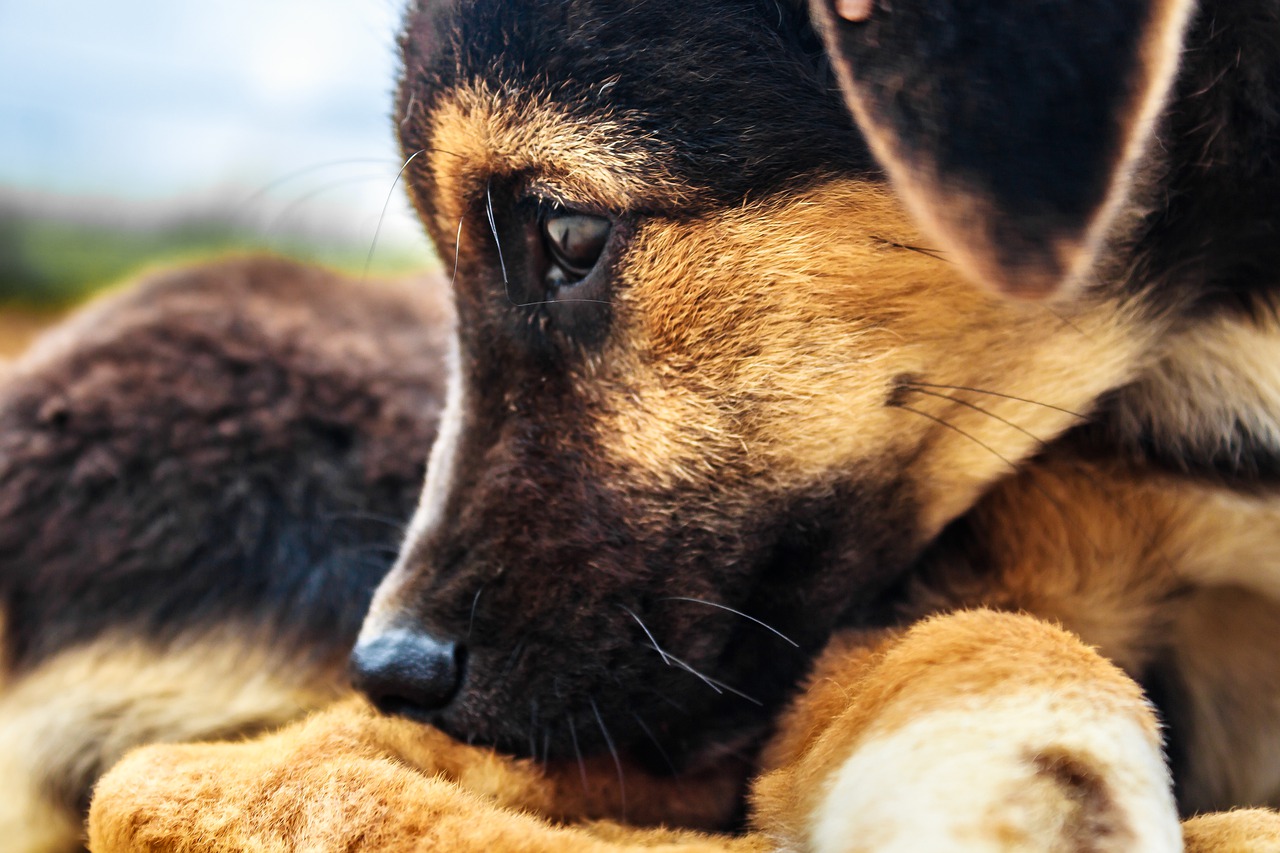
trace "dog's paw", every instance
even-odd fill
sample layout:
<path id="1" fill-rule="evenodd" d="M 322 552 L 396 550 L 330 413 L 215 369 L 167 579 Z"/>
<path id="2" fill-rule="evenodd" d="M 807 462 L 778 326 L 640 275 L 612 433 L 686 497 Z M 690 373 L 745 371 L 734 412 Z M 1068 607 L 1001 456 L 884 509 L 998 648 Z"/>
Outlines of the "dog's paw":
<path id="1" fill-rule="evenodd" d="M 1178 821 L 1161 752 L 1143 726 L 1125 717 L 1091 713 L 1087 696 L 1067 697 L 1032 692 L 1005 696 L 977 707 L 959 706 L 924 714 L 902 725 L 874 726 L 829 780 L 829 787 L 810 815 L 811 849 L 818 853 L 871 850 L 883 853 L 922 850 L 994 852 L 1020 850 L 1169 851 L 1178 849 Z"/>
<path id="2" fill-rule="evenodd" d="M 794 712 L 793 721 L 808 718 L 811 735 L 805 744 L 792 744 L 779 769 L 762 779 L 756 789 L 757 826 L 778 825 L 791 845 L 818 853 L 942 850 L 988 853 L 1019 850 L 1172 851 L 1181 849 L 1180 829 L 1156 722 L 1135 684 L 1068 633 L 1026 617 L 980 611 L 933 619 L 870 654 L 860 653 L 848 670 L 829 660 L 820 667 L 811 690 L 800 703 L 844 704 L 815 727 L 815 719 L 803 706 Z"/>

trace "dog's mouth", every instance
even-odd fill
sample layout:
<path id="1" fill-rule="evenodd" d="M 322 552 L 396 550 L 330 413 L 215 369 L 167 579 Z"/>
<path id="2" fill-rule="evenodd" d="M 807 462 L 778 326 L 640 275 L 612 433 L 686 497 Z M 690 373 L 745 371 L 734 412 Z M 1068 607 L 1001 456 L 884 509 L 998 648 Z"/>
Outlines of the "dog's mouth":
<path id="1" fill-rule="evenodd" d="M 602 753 L 624 754 L 656 774 L 695 772 L 730 758 L 748 759 L 805 669 L 808 653 L 777 638 L 774 644 L 744 646 L 736 635 L 720 656 L 710 662 L 687 651 L 676 653 L 653 647 L 617 647 L 579 656 L 584 668 L 576 673 L 565 670 L 555 649 L 526 642 L 502 653 L 481 648 L 466 656 L 455 694 L 432 711 L 393 692 L 374 697 L 380 711 L 432 724 L 460 741 L 489 745 L 503 752 L 544 761 L 573 760 Z M 742 670 L 741 660 L 759 660 L 754 670 Z"/>
<path id="2" fill-rule="evenodd" d="M 450 562 L 443 541 L 411 558 L 443 567 L 436 582 L 414 591 L 396 590 L 396 601 L 426 603 L 388 616 L 378 637 L 364 638 L 353 659 L 369 671 L 355 681 L 382 711 L 432 724 L 458 740 L 541 761 L 572 761 L 610 753 L 633 760 L 654 774 L 687 774 L 733 760 L 749 762 L 834 630 L 844 623 L 864 623 L 908 556 L 882 533 L 904 525 L 883 525 L 870 512 L 846 517 L 857 496 L 834 490 L 815 498 L 793 498 L 786 507 L 772 504 L 769 523 L 741 524 L 740 550 L 729 553 L 697 538 L 687 525 L 646 549 L 638 538 L 595 551 L 590 573 L 547 569 L 588 563 L 580 553 L 558 551 L 516 562 L 503 574 L 485 569 L 500 561 L 484 544 L 467 543 L 466 560 Z M 389 689 L 379 683 L 378 643 L 389 643 L 384 671 Z"/>

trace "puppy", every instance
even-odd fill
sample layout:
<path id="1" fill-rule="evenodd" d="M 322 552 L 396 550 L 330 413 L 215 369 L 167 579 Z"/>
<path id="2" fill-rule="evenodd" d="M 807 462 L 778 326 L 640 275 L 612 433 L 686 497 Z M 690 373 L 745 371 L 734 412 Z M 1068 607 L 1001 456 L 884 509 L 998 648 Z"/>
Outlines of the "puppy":
<path id="1" fill-rule="evenodd" d="M 1271 0 L 1011 3 L 841 3 L 849 21 L 823 3 L 517 3 L 419 2 L 406 17 L 398 117 L 412 198 L 454 278 L 458 356 L 427 482 L 395 567 L 378 588 L 353 657 L 355 681 L 380 710 L 431 723 L 448 735 L 555 762 L 594 752 L 692 774 L 739 754 L 775 771 L 757 783 L 755 825 L 801 850 L 933 843 L 990 850 L 1009 842 L 1105 849 L 1170 849 L 1180 837 L 1155 727 L 1135 685 L 1160 704 L 1183 811 L 1275 802 L 1280 793 L 1276 708 L 1280 678 L 1266 646 L 1277 625 L 1277 414 L 1275 261 L 1280 129 L 1280 6 Z M 872 631 L 872 668 L 835 669 L 838 701 L 805 692 L 797 708 L 828 712 L 757 752 L 813 660 L 839 630 Z M 957 612 L 978 605 L 1028 613 L 1071 630 L 1055 634 L 1028 618 Z M 1127 678 L 1103 667 L 1082 640 L 1122 667 Z M 939 612 L 923 635 L 898 628 Z"/>
<path id="2" fill-rule="evenodd" d="M 1280 343 L 1272 284 L 1280 243 L 1280 3 L 876 3 L 865 20 L 844 21 L 823 3 L 512 3 L 418 3 L 407 15 L 398 117 L 412 198 L 454 276 L 460 358 L 424 492 L 397 563 L 376 594 L 354 655 L 357 682 L 379 707 L 515 753 L 564 755 L 626 745 L 687 769 L 758 742 L 810 661 L 838 628 L 896 624 L 975 604 L 1031 613 L 1066 627 L 1121 666 L 1161 704 L 1184 810 L 1274 802 L 1280 795 L 1279 673 L 1263 639 L 1279 627 L 1280 504 L 1273 498 L 1280 438 Z"/>
<path id="3" fill-rule="evenodd" d="M 410 513 L 443 399 L 444 351 L 452 317 L 442 289 L 428 283 L 358 285 L 321 270 L 259 257 L 160 273 L 128 291 L 106 297 L 43 338 L 4 375 L 0 389 L 0 617 L 4 651 L 0 698 L 0 834 L 8 851 L 54 851 L 79 847 L 82 815 L 94 780 L 128 748 L 142 742 L 223 736 L 273 727 L 332 699 L 347 688 L 346 657 L 373 589 L 391 561 L 401 526 Z"/>

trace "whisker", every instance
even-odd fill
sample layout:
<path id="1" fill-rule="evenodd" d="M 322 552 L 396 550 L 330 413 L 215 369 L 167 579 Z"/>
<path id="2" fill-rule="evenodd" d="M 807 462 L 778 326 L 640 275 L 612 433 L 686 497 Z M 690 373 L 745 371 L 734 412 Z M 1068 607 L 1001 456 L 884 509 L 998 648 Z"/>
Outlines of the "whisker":
<path id="1" fill-rule="evenodd" d="M 1017 401 L 1061 412 L 1082 420 L 1089 419 L 1084 415 L 1065 408 L 1035 400 L 975 387 L 922 382 L 918 380 L 911 380 L 903 383 L 905 387 L 934 388 L 965 391 Z"/>
<path id="2" fill-rule="evenodd" d="M 321 514 L 320 518 L 327 522 L 347 520 L 368 521 L 380 523 L 399 533 L 403 532 L 406 524 L 405 520 L 389 515 L 369 511 L 353 510 L 341 510 Z"/>
<path id="3" fill-rule="evenodd" d="M 241 207 L 248 207 L 273 190 L 280 186 L 311 174 L 321 171 L 342 166 L 359 165 L 390 165 L 397 161 L 393 158 L 371 158 L 367 157 L 339 159 L 317 163 L 292 171 L 281 176 L 260 187 L 241 202 Z"/>
<path id="4" fill-rule="evenodd" d="M 336 548 L 334 554 L 346 557 L 365 557 L 370 556 L 393 557 L 398 556 L 400 550 L 394 546 L 376 543 L 366 543 L 359 545 L 352 545 Z M 386 563 L 381 560 L 377 563 L 381 565 Z"/>
<path id="5" fill-rule="evenodd" d="M 468 643 L 471 639 L 472 631 L 474 624 L 477 605 L 485 586 L 483 585 L 478 588 L 473 600 L 470 610 L 470 614 L 468 626 L 467 637 Z"/>
<path id="6" fill-rule="evenodd" d="M 697 598 L 676 596 L 663 599 L 669 601 L 682 601 L 700 604 L 726 611 L 748 620 L 766 629 L 794 647 L 799 649 L 799 644 L 775 628 L 759 619 L 729 606 L 719 603 Z"/>
<path id="7" fill-rule="evenodd" d="M 667 652 L 666 657 L 678 667 L 697 677 L 719 694 L 726 692 L 739 697 L 758 706 L 763 707 L 763 702 L 743 692 L 723 681 L 711 677 L 701 672 L 683 660 Z"/>
<path id="8" fill-rule="evenodd" d="M 972 435 L 949 423 L 938 418 L 907 406 L 899 407 L 923 416 L 968 438 L 991 453 L 1016 471 L 1018 467 L 1010 460 Z M 1065 524 L 1070 516 L 1063 504 L 1041 484 L 1033 479 L 1032 484 L 1034 489 L 1044 497 L 1048 503 L 1054 507 Z M 1077 530 L 1089 543 L 1096 553 L 1101 553 L 1100 547 L 1086 529 Z M 915 390 L 926 393 L 920 389 Z"/>
<path id="9" fill-rule="evenodd" d="M 649 640 L 653 649 L 659 654 L 666 665 L 673 666 L 683 670 L 696 677 L 718 694 L 729 693 L 759 706 L 763 706 L 762 702 L 722 681 L 711 677 L 701 672 L 687 662 L 663 649 L 649 630 L 636 614 L 628 608 L 622 607 L 638 624 Z M 710 603 L 692 599 L 701 603 Z"/>
<path id="10" fill-rule="evenodd" d="M 872 235 L 870 239 L 878 241 L 892 248 L 896 248 L 915 252 L 946 263 L 950 263 L 949 259 L 945 257 L 941 250 L 909 245 L 883 237 Z"/>
<path id="11" fill-rule="evenodd" d="M 972 441 L 989 452 L 994 456 L 1016 471 L 1017 465 L 994 449 L 971 434 L 958 427 L 930 414 L 905 405 L 898 405 L 897 408 L 913 413 L 930 420 Z"/>
<path id="12" fill-rule="evenodd" d="M 416 105 L 416 93 L 411 92 L 409 100 L 404 109 L 404 117 L 399 124 L 400 129 L 404 130 L 406 124 L 412 120 L 413 116 L 413 111 Z"/>
<path id="13" fill-rule="evenodd" d="M 627 820 L 627 802 L 624 769 L 618 752 L 601 715 L 594 699 L 589 699 L 590 703 L 600 729 L 616 768 L 620 791 L 621 813 L 621 819 L 624 824 Z"/>
<path id="14" fill-rule="evenodd" d="M 486 210 L 488 222 L 493 236 L 502 274 L 502 278 L 508 301 L 513 305 L 518 305 L 511 296 L 509 286 L 509 278 L 501 245 L 499 233 L 496 222 L 491 192 L 491 180 L 486 183 Z"/>
<path id="15" fill-rule="evenodd" d="M 529 753 L 530 757 L 536 757 L 537 753 L 538 709 L 538 705 L 536 696 L 530 699 Z"/>
<path id="16" fill-rule="evenodd" d="M 526 648 L 526 639 L 522 638 L 515 646 L 504 667 L 501 677 L 505 678 L 515 667 Z"/>
<path id="17" fill-rule="evenodd" d="M 389 568 L 391 561 L 389 557 L 394 555 L 386 555 L 382 558 L 370 557 L 352 549 L 340 549 L 335 551 L 335 555 L 341 557 L 346 561 L 345 565 L 349 568 L 355 568 L 364 567 L 384 574 Z"/>
<path id="18" fill-rule="evenodd" d="M 572 744 L 579 768 L 582 787 L 584 794 L 589 794 L 589 790 L 588 777 L 584 759 L 580 748 L 574 719 L 572 715 L 568 715 L 568 719 L 570 730 Z"/>
<path id="19" fill-rule="evenodd" d="M 456 283 L 459 265 L 461 236 L 465 219 L 465 213 L 460 219 L 455 240 L 455 258 L 452 275 L 450 281 L 451 287 L 456 287 Z"/>
<path id="20" fill-rule="evenodd" d="M 1087 339 L 1092 339 L 1092 336 L 1087 333 L 1068 317 L 1059 313 L 1046 305 L 1040 305 L 1044 310 L 1060 322 L 1081 336 Z M 1098 280 L 1101 283 L 1100 277 Z"/>
<path id="21" fill-rule="evenodd" d="M 1035 434 L 1019 425 L 1001 416 L 970 402 L 954 396 L 933 391 L 923 388 L 914 388 L 914 392 L 937 398 L 948 400 L 971 409 L 996 420 L 1028 436 L 1041 446 L 1045 446 L 1046 442 Z"/>
<path id="22" fill-rule="evenodd" d="M 631 711 L 631 715 L 643 733 L 653 745 L 671 773 L 673 779 L 678 790 L 682 790 L 680 776 L 674 763 L 661 743 L 649 727 L 637 713 Z"/>
<path id="23" fill-rule="evenodd" d="M 621 608 L 635 620 L 650 641 L 653 647 L 660 655 L 665 663 L 670 667 L 671 661 L 667 653 L 660 646 L 651 632 L 638 616 L 638 615 L 625 606 Z"/>
<path id="24" fill-rule="evenodd" d="M 362 274 L 362 280 L 367 278 L 383 222 L 396 188 L 404 173 L 416 158 L 428 150 L 424 148 L 416 151 L 407 158 L 397 173 L 389 189 L 372 238 Z"/>
<path id="25" fill-rule="evenodd" d="M 289 202 L 277 211 L 262 227 L 264 234 L 268 236 L 275 235 L 283 226 L 296 210 L 315 198 L 343 187 L 361 183 L 380 182 L 385 180 L 385 175 L 364 175 L 332 181 L 322 186 L 305 193 Z"/>

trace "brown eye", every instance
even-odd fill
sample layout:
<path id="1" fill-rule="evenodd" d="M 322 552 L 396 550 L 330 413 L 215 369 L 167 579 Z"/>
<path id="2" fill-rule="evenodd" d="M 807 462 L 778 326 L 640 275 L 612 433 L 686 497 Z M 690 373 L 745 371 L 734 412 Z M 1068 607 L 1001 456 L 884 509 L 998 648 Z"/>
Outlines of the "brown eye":
<path id="1" fill-rule="evenodd" d="M 556 287 L 574 283 L 586 277 L 596 265 L 604 250 L 612 225 L 607 218 L 585 214 L 554 211 L 545 215 L 541 221 L 542 238 L 553 263 L 547 274 L 548 284 Z"/>

